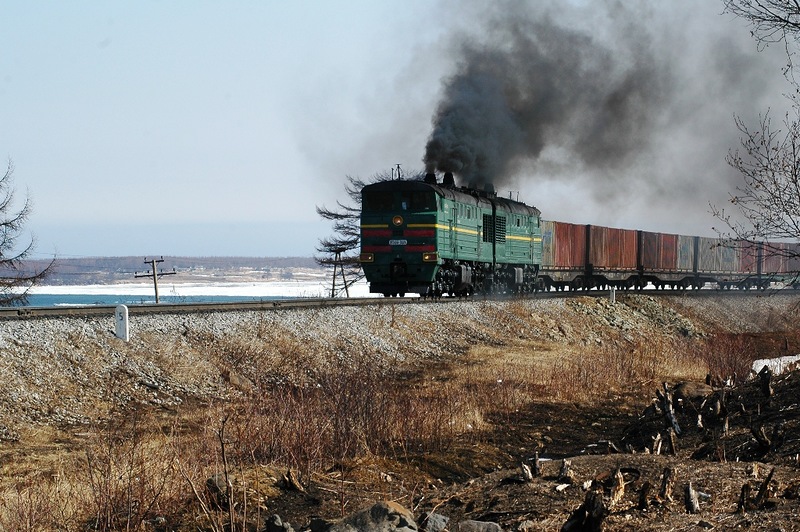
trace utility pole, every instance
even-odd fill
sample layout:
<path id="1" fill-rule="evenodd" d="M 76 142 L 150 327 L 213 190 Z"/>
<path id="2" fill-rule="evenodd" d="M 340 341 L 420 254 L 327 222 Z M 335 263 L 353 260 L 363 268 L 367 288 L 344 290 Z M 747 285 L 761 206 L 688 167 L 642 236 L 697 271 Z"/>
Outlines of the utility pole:
<path id="1" fill-rule="evenodd" d="M 349 285 L 345 277 L 344 266 L 344 262 L 341 257 L 342 253 L 346 252 L 345 248 L 338 248 L 334 250 L 335 252 L 335 257 L 333 261 L 334 268 L 333 273 L 331 293 L 331 298 L 336 297 L 336 284 L 337 268 L 339 269 L 346 295 L 349 299 Z"/>
<path id="2" fill-rule="evenodd" d="M 141 273 L 135 272 L 135 278 L 149 277 L 152 276 L 155 292 L 155 301 L 157 305 L 159 303 L 158 278 L 164 275 L 173 275 L 177 273 L 174 268 L 170 271 L 165 272 L 162 270 L 156 270 L 156 264 L 165 262 L 162 255 L 160 259 L 152 259 L 148 260 L 145 256 L 144 263 L 150 265 L 152 270 L 151 272 L 147 272 Z"/>

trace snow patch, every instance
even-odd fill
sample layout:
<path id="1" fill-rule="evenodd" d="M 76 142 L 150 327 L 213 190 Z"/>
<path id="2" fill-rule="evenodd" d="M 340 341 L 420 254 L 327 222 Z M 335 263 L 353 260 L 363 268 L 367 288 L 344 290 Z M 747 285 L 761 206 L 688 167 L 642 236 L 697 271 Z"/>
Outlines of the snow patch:
<path id="1" fill-rule="evenodd" d="M 773 374 L 781 374 L 795 369 L 800 366 L 800 354 L 796 355 L 790 355 L 767 359 L 759 359 L 754 361 L 752 365 L 752 373 L 757 374 L 766 366 L 770 369 Z"/>

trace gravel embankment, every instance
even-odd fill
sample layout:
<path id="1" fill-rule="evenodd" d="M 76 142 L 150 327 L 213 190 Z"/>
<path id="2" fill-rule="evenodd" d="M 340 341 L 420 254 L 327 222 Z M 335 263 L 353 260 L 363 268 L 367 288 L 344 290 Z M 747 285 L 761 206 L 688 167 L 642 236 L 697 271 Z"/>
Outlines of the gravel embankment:
<path id="1" fill-rule="evenodd" d="M 114 337 L 114 318 L 60 318 L 0 322 L 0 364 L 5 384 L 0 389 L 0 439 L 14 440 L 30 425 L 88 423 L 107 418 L 114 410 L 134 401 L 172 407 L 188 399 L 224 399 L 247 391 L 256 382 L 283 379 L 303 380 L 311 358 L 327 363 L 362 356 L 382 365 L 402 361 L 450 359 L 479 344 L 503 345 L 511 338 L 525 338 L 575 348 L 594 343 L 658 334 L 700 335 L 714 327 L 734 331 L 782 330 L 793 325 L 792 306 L 800 302 L 800 296 L 792 294 L 767 297 L 700 298 L 674 297 L 659 300 L 646 296 L 621 295 L 613 306 L 607 299 L 448 302 L 317 309 L 145 316 L 130 317 L 131 340 L 127 343 Z"/>

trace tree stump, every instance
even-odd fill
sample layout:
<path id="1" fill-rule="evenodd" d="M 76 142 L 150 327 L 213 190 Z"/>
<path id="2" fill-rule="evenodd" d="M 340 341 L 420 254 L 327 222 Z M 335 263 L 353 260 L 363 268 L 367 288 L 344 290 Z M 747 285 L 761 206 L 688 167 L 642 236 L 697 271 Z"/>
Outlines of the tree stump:
<path id="1" fill-rule="evenodd" d="M 602 493 L 597 491 L 588 491 L 583 504 L 575 510 L 561 528 L 561 532 L 600 532 L 604 521 L 606 510 L 603 500 Z"/>
<path id="2" fill-rule="evenodd" d="M 572 484 L 574 483 L 574 473 L 571 468 L 571 460 L 563 459 L 559 473 L 557 479 L 558 482 L 562 482 Z"/>
<path id="3" fill-rule="evenodd" d="M 611 511 L 620 502 L 624 496 L 625 490 L 625 483 L 623 475 L 619 467 L 617 467 L 616 470 L 612 476 L 611 492 L 608 507 Z"/>
<path id="4" fill-rule="evenodd" d="M 755 498 L 754 503 L 755 508 L 762 508 L 767 501 L 771 495 L 771 491 L 770 484 L 775 472 L 775 468 L 772 468 L 770 472 L 761 484 L 758 492 Z"/>
<path id="5" fill-rule="evenodd" d="M 534 477 L 530 466 L 522 462 L 520 466 L 521 470 L 521 474 L 523 481 L 528 482 L 533 481 Z"/>
<path id="6" fill-rule="evenodd" d="M 672 502 L 673 500 L 672 492 L 675 484 L 676 468 L 666 467 L 664 470 L 663 475 L 661 489 L 658 495 L 659 502 Z"/>
<path id="7" fill-rule="evenodd" d="M 751 433 L 755 438 L 758 445 L 759 452 L 762 454 L 765 454 L 771 450 L 772 444 L 771 440 L 767 437 L 766 432 L 763 425 L 759 425 L 751 427 Z"/>
<path id="8" fill-rule="evenodd" d="M 661 454 L 662 442 L 662 436 L 660 432 L 656 434 L 656 436 L 653 443 L 652 450 L 652 454 L 657 455 Z"/>
<path id="9" fill-rule="evenodd" d="M 652 488 L 652 485 L 649 481 L 645 481 L 642 485 L 639 492 L 639 498 L 637 508 L 641 510 L 646 510 L 649 506 L 649 494 Z"/>
<path id="10" fill-rule="evenodd" d="M 532 474 L 533 472 L 534 477 L 541 477 L 543 474 L 541 462 L 538 450 L 534 453 L 533 468 Z"/>
<path id="11" fill-rule="evenodd" d="M 773 374 L 769 367 L 765 365 L 758 374 L 760 384 L 760 388 L 763 396 L 768 398 L 772 396 L 774 392 L 771 381 Z"/>
<path id="12" fill-rule="evenodd" d="M 681 435 L 681 430 L 674 411 L 672 394 L 666 382 L 662 383 L 663 388 L 663 392 L 657 392 L 657 394 L 661 399 L 663 404 L 662 408 L 667 422 L 670 425 L 677 435 Z"/>
<path id="13" fill-rule="evenodd" d="M 737 504 L 737 508 L 736 512 L 744 514 L 751 508 L 750 503 L 750 495 L 751 489 L 749 484 L 745 483 L 741 489 L 740 496 Z"/>
<path id="14" fill-rule="evenodd" d="M 673 456 L 677 455 L 677 440 L 676 433 L 673 428 L 670 427 L 667 432 L 668 432 L 668 437 L 670 445 L 670 451 Z"/>
<path id="15" fill-rule="evenodd" d="M 686 485 L 685 501 L 686 509 L 689 514 L 695 514 L 700 512 L 698 495 L 696 491 L 693 487 L 691 481 Z"/>

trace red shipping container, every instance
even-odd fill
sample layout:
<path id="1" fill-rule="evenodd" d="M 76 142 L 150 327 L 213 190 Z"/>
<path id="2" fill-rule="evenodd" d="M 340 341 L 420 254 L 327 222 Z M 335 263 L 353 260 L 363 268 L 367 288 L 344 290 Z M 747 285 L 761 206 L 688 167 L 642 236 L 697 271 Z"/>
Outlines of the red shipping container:
<path id="1" fill-rule="evenodd" d="M 789 245 L 782 243 L 765 243 L 763 246 L 763 273 L 785 273 L 787 270 L 787 256 L 789 249 Z"/>
<path id="2" fill-rule="evenodd" d="M 748 242 L 739 240 L 734 242 L 739 254 L 739 273 L 757 273 L 758 253 L 758 249 L 756 245 Z"/>
<path id="3" fill-rule="evenodd" d="M 636 231 L 598 226 L 591 226 L 590 243 L 591 247 L 589 257 L 590 262 L 596 270 L 632 270 L 637 268 L 636 243 Z"/>
<path id="4" fill-rule="evenodd" d="M 642 230 L 641 237 L 641 261 L 643 268 L 647 271 L 677 271 L 678 241 L 678 235 L 648 232 Z"/>
<path id="5" fill-rule="evenodd" d="M 554 267 L 559 268 L 580 269 L 584 267 L 585 262 L 586 242 L 586 226 L 560 222 L 553 222 L 554 226 L 554 236 L 553 240 L 554 258 Z"/>

